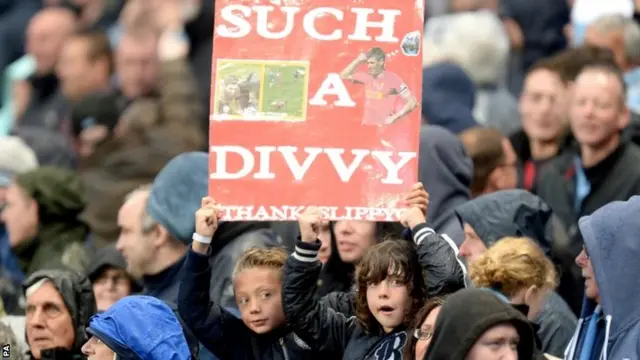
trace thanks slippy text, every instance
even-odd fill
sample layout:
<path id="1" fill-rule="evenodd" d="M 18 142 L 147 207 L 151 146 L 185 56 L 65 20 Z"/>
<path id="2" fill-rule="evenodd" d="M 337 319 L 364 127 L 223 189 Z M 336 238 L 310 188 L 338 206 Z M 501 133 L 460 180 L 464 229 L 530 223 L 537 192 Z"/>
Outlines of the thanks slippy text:
<path id="1" fill-rule="evenodd" d="M 256 221 L 290 220 L 294 222 L 306 207 L 300 206 L 293 206 L 286 205 L 282 206 L 224 206 L 222 212 L 224 220 L 231 221 L 235 220 Z M 402 209 L 381 208 L 359 207 L 318 207 L 325 218 L 335 220 L 347 219 L 354 220 L 377 221 L 398 221 Z"/>

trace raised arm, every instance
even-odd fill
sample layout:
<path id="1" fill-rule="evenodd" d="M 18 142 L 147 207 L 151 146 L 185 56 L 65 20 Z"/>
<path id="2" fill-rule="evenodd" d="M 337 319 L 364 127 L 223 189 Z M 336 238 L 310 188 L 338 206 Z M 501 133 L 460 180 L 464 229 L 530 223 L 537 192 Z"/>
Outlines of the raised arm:
<path id="1" fill-rule="evenodd" d="M 340 74 L 341 79 L 346 80 L 353 82 L 360 83 L 360 81 L 356 80 L 353 76 L 358 67 L 366 61 L 366 54 L 359 54 L 357 58 L 347 65 Z"/>
<path id="2" fill-rule="evenodd" d="M 317 257 L 321 242 L 317 240 L 321 219 L 318 209 L 309 208 L 299 217 L 301 236 L 295 247 L 294 251 L 286 263 L 282 298 L 285 315 L 294 332 L 316 351 L 327 351 L 333 354 L 342 354 L 356 325 L 355 317 L 348 317 L 336 312 L 317 300 L 315 296 L 316 285 L 321 268 L 321 264 Z"/>
<path id="3" fill-rule="evenodd" d="M 233 352 L 236 347 L 243 346 L 249 335 L 249 331 L 242 321 L 213 302 L 210 298 L 211 267 L 209 263 L 209 244 L 217 228 L 219 212 L 211 198 L 203 198 L 202 207 L 196 213 L 196 234 L 194 234 L 194 241 L 187 254 L 181 273 L 178 298 L 178 310 L 182 319 L 196 337 L 207 349 L 221 360 L 233 359 Z"/>
<path id="4" fill-rule="evenodd" d="M 419 182 L 412 189 L 407 201 L 411 207 L 403 213 L 401 221 L 403 225 L 410 229 L 413 240 L 417 244 L 420 262 L 426 273 L 429 297 L 448 294 L 464 287 L 464 266 L 457 257 L 457 248 L 451 239 L 444 235 L 439 235 L 426 224 L 426 214 L 428 210 L 428 195 Z"/>

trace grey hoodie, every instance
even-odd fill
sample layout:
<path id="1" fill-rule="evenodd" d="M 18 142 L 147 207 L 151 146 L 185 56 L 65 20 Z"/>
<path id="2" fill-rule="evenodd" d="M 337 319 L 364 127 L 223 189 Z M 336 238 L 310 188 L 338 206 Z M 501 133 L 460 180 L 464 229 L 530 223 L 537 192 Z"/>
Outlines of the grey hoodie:
<path id="1" fill-rule="evenodd" d="M 468 223 L 476 232 L 487 248 L 503 237 L 516 236 L 528 237 L 537 243 L 547 255 L 551 256 L 552 241 L 554 237 L 552 230 L 553 225 L 551 221 L 552 213 L 550 208 L 538 197 L 525 190 L 505 190 L 481 196 L 456 208 L 456 212 L 462 223 Z M 576 317 L 566 303 L 557 293 L 553 292 L 535 321 L 541 326 L 537 332 L 542 342 L 542 351 L 555 356 L 562 356 L 575 328 L 577 321 Z"/>
<path id="2" fill-rule="evenodd" d="M 605 339 L 600 359 L 609 360 L 640 359 L 640 307 L 637 306 L 640 295 L 639 259 L 640 255 L 640 224 L 637 220 L 637 216 L 640 211 L 640 196 L 634 196 L 626 202 L 618 201 L 606 205 L 589 216 L 580 219 L 579 226 L 590 258 L 599 292 L 603 314 L 606 318 Z M 565 356 L 566 360 L 580 354 L 581 348 L 576 349 L 576 342 L 584 336 L 582 318 Z M 589 301 L 585 301 L 585 308 L 590 306 Z M 582 315 L 589 315 L 585 311 Z"/>
<path id="3" fill-rule="evenodd" d="M 455 214 L 454 210 L 457 206 L 466 202 L 470 199 L 470 188 L 473 172 L 473 162 L 467 155 L 461 142 L 454 134 L 442 127 L 434 125 L 422 125 L 420 134 L 419 180 L 428 192 L 430 203 L 427 224 L 438 233 L 446 234 L 453 239 L 457 246 L 461 245 L 464 240 L 464 235 L 461 224 Z"/>

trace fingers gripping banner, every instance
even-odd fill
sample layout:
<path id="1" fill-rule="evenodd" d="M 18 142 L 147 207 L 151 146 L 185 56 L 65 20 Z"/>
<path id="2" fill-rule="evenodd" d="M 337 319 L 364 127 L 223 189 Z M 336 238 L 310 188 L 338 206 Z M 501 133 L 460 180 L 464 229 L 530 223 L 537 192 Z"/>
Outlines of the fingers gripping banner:
<path id="1" fill-rule="evenodd" d="M 224 205 L 223 220 L 295 220 L 305 206 L 318 206 L 329 220 L 348 219 L 394 221 L 403 205 L 401 197 L 417 180 L 417 159 L 421 113 L 417 99 L 421 99 L 423 1 L 375 0 L 217 0 L 215 6 L 215 21 L 210 126 L 210 195 Z"/>

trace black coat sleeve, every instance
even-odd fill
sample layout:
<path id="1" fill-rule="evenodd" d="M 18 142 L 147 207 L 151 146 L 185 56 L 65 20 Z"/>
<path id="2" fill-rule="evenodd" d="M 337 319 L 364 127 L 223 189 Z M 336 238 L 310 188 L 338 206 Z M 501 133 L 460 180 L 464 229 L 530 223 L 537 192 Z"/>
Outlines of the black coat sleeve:
<path id="1" fill-rule="evenodd" d="M 325 351 L 335 354 L 342 354 L 356 326 L 356 317 L 348 317 L 331 309 L 324 303 L 318 301 L 315 295 L 317 280 L 322 266 L 316 257 L 321 244 L 318 240 L 315 244 L 304 243 L 299 241 L 296 245 L 294 252 L 287 261 L 284 272 L 284 281 L 282 293 L 282 298 L 285 315 L 288 323 L 299 337 L 308 344 L 316 351 Z"/>
<path id="2" fill-rule="evenodd" d="M 420 262 L 426 272 L 426 278 L 428 289 L 428 297 L 447 295 L 465 287 L 463 265 L 457 257 L 457 249 L 452 240 L 446 239 L 445 235 L 439 235 L 432 229 L 423 223 L 416 226 L 412 229 L 412 236 L 414 241 L 418 246 L 418 253 Z"/>
<path id="3" fill-rule="evenodd" d="M 337 292 L 332 292 L 321 298 L 320 302 L 337 312 L 343 314 L 348 317 L 355 316 L 355 291 L 343 292 L 335 291 Z"/>
<path id="4" fill-rule="evenodd" d="M 186 256 L 181 273 L 178 297 L 178 310 L 181 318 L 200 342 L 212 353 L 221 360 L 233 359 L 234 349 L 240 346 L 244 346 L 250 335 L 249 331 L 241 320 L 212 301 L 210 295 L 211 267 L 209 263 L 209 256 L 196 253 L 190 248 Z"/>

